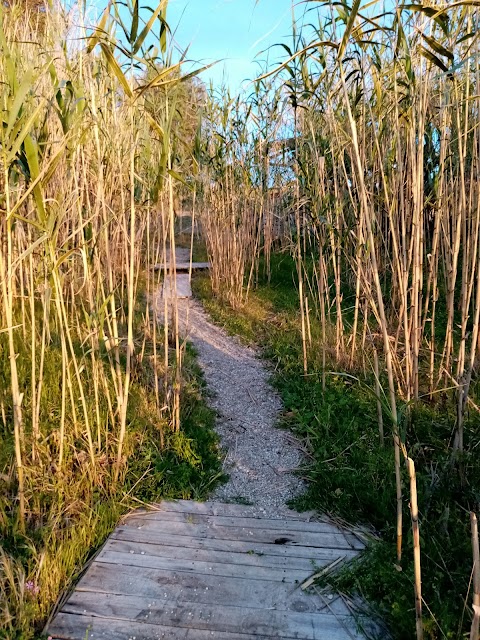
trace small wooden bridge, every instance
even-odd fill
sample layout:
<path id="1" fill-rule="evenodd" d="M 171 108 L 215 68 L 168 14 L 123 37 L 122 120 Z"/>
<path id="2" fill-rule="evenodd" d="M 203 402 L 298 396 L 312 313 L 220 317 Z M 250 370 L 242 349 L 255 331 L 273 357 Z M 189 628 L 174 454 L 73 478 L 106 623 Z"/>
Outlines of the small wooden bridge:
<path id="1" fill-rule="evenodd" d="M 50 624 L 48 631 L 51 638 L 61 640 L 265 640 L 269 639 L 344 640 L 363 638 L 356 629 L 354 618 L 340 597 L 307 593 L 305 587 L 321 568 L 353 558 L 365 545 L 357 534 L 340 529 L 329 522 L 309 522 L 292 511 L 287 520 L 259 518 L 255 507 L 228 504 L 180 501 L 162 503 L 147 511 L 136 511 L 127 516 L 112 534 Z"/>
<path id="2" fill-rule="evenodd" d="M 195 262 L 181 261 L 181 260 L 176 263 L 176 272 L 189 272 L 190 270 L 195 271 L 203 270 L 207 270 L 211 267 L 211 263 L 207 262 Z M 167 271 L 171 268 L 169 264 L 160 263 L 155 265 L 154 268 L 155 271 Z"/>

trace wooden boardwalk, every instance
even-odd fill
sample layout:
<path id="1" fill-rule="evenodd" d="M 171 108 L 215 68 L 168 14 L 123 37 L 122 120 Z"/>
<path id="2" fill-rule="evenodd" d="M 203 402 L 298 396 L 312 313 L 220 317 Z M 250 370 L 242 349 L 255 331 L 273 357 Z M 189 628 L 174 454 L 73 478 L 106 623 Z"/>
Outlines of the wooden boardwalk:
<path id="1" fill-rule="evenodd" d="M 253 507 L 228 504 L 179 501 L 162 503 L 151 511 L 136 511 L 125 518 L 110 537 L 53 620 L 47 632 L 52 638 L 66 640 L 207 640 L 265 640 L 269 639 L 342 640 L 362 638 L 348 609 L 339 597 L 322 598 L 303 589 L 302 584 L 321 568 L 340 560 L 353 558 L 365 546 L 356 535 L 342 530 L 327 522 L 305 522 L 300 514 L 292 513 L 288 520 L 258 518 Z"/>
<path id="2" fill-rule="evenodd" d="M 190 267 L 194 271 L 202 270 L 206 270 L 211 267 L 211 263 L 207 262 L 189 262 L 177 261 L 175 267 L 176 265 L 176 272 L 183 271 L 190 271 Z M 154 271 L 167 271 L 170 269 L 170 265 L 161 263 L 154 266 Z"/>

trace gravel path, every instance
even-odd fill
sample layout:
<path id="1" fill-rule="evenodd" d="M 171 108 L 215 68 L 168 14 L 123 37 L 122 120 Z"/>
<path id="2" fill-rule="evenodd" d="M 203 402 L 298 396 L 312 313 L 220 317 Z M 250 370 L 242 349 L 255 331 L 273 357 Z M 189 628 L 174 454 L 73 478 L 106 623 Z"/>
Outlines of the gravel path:
<path id="1" fill-rule="evenodd" d="M 178 301 L 181 332 L 196 348 L 200 365 L 203 369 L 208 389 L 212 396 L 211 405 L 218 415 L 216 428 L 220 436 L 225 456 L 224 469 L 229 476 L 228 482 L 217 489 L 212 498 L 222 501 L 234 501 L 251 503 L 257 507 L 259 515 L 282 518 L 288 515 L 287 501 L 302 491 L 302 481 L 292 473 L 300 464 L 301 456 L 294 437 L 276 426 L 282 407 L 281 400 L 269 383 L 270 374 L 254 349 L 244 345 L 236 338 L 230 336 L 221 328 L 213 324 L 198 301 L 191 298 Z M 183 260 L 182 254 L 177 250 L 177 261 Z"/>
<path id="2" fill-rule="evenodd" d="M 209 390 L 213 395 L 211 404 L 218 414 L 217 427 L 225 453 L 224 469 L 229 475 L 229 481 L 217 490 L 212 499 L 227 500 L 245 500 L 258 506 L 260 512 L 271 517 L 282 517 L 285 513 L 285 502 L 298 493 L 302 482 L 292 474 L 302 459 L 291 434 L 276 427 L 282 407 L 280 399 L 268 382 L 270 375 L 255 351 L 226 334 L 224 330 L 212 324 L 202 307 L 196 300 L 180 300 L 180 316 L 184 322 L 188 312 L 188 338 L 196 348 Z"/>

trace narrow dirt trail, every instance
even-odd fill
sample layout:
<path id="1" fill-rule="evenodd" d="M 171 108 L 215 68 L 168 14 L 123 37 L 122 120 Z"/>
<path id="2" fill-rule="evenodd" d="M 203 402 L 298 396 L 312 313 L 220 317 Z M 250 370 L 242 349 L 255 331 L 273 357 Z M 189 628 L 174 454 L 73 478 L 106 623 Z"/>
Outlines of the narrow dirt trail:
<path id="1" fill-rule="evenodd" d="M 285 503 L 301 491 L 302 481 L 292 473 L 301 463 L 300 453 L 292 435 L 276 426 L 282 409 L 281 400 L 269 383 L 270 374 L 256 352 L 212 323 L 199 303 L 192 299 L 179 301 L 180 316 L 189 341 L 195 346 L 208 388 L 212 395 L 211 406 L 217 411 L 218 417 L 216 426 L 225 454 L 224 471 L 229 474 L 229 481 L 217 490 L 212 498 L 225 501 L 232 500 L 244 500 L 257 506 L 260 513 L 273 517 L 283 517 L 287 508 Z"/>
<path id="2" fill-rule="evenodd" d="M 288 514 L 287 501 L 301 492 L 303 483 L 294 473 L 301 461 L 301 455 L 296 441 L 293 435 L 277 427 L 282 407 L 281 399 L 269 383 L 270 373 L 256 350 L 243 344 L 235 337 L 230 336 L 221 328 L 213 324 L 199 302 L 192 298 L 178 300 L 181 335 L 193 344 L 198 353 L 199 363 L 204 373 L 208 390 L 212 394 L 211 405 L 218 414 L 216 427 L 224 453 L 224 470 L 229 476 L 229 481 L 216 490 L 211 499 L 251 503 L 257 507 L 259 515 L 280 518 Z M 176 258 L 179 262 L 187 257 L 177 248 Z"/>

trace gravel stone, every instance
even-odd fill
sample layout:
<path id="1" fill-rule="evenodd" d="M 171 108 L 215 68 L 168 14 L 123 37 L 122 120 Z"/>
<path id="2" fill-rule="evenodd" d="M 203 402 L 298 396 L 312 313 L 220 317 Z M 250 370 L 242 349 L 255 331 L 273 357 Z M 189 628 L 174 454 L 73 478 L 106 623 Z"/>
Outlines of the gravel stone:
<path id="1" fill-rule="evenodd" d="M 301 456 L 293 435 L 277 427 L 282 408 L 281 400 L 269 383 L 270 373 L 256 350 L 242 344 L 237 338 L 229 336 L 223 329 L 213 324 L 197 300 L 179 300 L 179 316 L 183 333 L 196 348 L 200 365 L 203 369 L 208 389 L 212 395 L 211 404 L 218 414 L 216 427 L 225 453 L 224 470 L 229 476 L 228 482 L 217 489 L 211 498 L 223 501 L 244 501 L 255 505 L 260 513 L 269 517 L 286 517 L 289 511 L 284 503 L 301 492 L 303 482 L 291 472 L 296 470 L 301 462 Z"/>
<path id="2" fill-rule="evenodd" d="M 300 466 L 302 458 L 296 440 L 292 434 L 277 427 L 282 408 L 281 399 L 269 383 L 270 373 L 254 348 L 244 345 L 235 337 L 231 337 L 221 328 L 213 324 L 198 301 L 191 298 L 178 300 L 180 332 L 195 346 L 211 398 L 211 406 L 217 413 L 216 429 L 219 434 L 224 454 L 224 470 L 229 476 L 228 482 L 217 489 L 210 499 L 228 502 L 241 502 L 254 505 L 259 515 L 272 518 L 285 518 L 292 512 L 286 507 L 286 502 L 300 493 L 304 486 L 302 480 L 292 473 Z M 164 302 L 157 299 L 157 309 L 161 312 Z M 184 256 L 177 250 L 176 260 L 183 260 Z"/>

